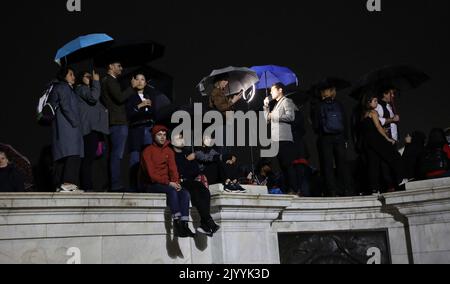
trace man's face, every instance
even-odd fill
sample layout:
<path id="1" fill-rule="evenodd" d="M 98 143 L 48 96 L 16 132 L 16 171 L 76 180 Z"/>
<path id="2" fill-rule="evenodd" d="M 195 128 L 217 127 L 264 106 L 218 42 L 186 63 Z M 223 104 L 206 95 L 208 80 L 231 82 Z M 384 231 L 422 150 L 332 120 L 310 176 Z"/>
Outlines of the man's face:
<path id="1" fill-rule="evenodd" d="M 384 93 L 383 100 L 388 103 L 392 103 L 395 98 L 395 92 L 397 92 L 393 89 L 390 90 Z"/>
<path id="2" fill-rule="evenodd" d="M 0 153 L 0 168 L 4 168 L 7 167 L 9 162 L 4 153 Z"/>
<path id="3" fill-rule="evenodd" d="M 167 132 L 165 131 L 162 131 L 158 132 L 155 136 L 155 141 L 159 146 L 163 146 L 166 143 L 167 139 Z"/>
<path id="4" fill-rule="evenodd" d="M 333 99 L 336 98 L 337 94 L 336 88 L 330 88 L 323 90 L 321 93 L 322 99 L 326 99 L 331 98 Z"/>
<path id="5" fill-rule="evenodd" d="M 182 149 L 185 147 L 185 143 L 184 139 L 182 135 L 178 135 L 174 137 L 171 142 L 172 142 L 172 144 L 175 148 Z"/>
<path id="6" fill-rule="evenodd" d="M 273 86 L 271 89 L 271 95 L 273 100 L 275 100 L 279 99 L 283 92 L 284 91 L 280 88 L 275 87 L 277 86 Z"/>
<path id="7" fill-rule="evenodd" d="M 75 76 L 73 71 L 71 70 L 69 70 L 68 75 L 67 73 L 65 80 L 66 78 L 67 84 L 68 82 L 71 86 L 75 85 Z"/>
<path id="8" fill-rule="evenodd" d="M 144 90 L 147 85 L 146 77 L 143 75 L 138 75 L 135 77 L 135 81 L 136 80 L 138 84 L 136 88 L 137 88 L 138 91 L 140 91 Z"/>
<path id="9" fill-rule="evenodd" d="M 123 68 L 121 64 L 122 63 L 114 63 L 109 65 L 111 71 L 116 77 L 121 75 L 123 70 Z"/>

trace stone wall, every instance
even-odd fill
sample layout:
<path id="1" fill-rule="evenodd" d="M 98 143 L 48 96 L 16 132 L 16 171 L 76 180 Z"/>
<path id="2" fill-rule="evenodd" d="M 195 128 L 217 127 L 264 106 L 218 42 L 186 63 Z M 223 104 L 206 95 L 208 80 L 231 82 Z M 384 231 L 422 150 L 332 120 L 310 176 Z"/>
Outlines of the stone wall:
<path id="1" fill-rule="evenodd" d="M 114 263 L 229 264 L 239 263 L 252 264 L 280 264 L 280 251 L 279 236 L 286 234 L 321 234 L 326 233 L 379 231 L 386 232 L 390 263 L 450 263 L 450 178 L 409 184 L 408 191 L 377 196 L 346 198 L 299 198 L 281 195 L 267 195 L 263 188 L 251 187 L 246 194 L 225 193 L 220 186 L 211 188 L 213 216 L 222 227 L 212 239 L 200 235 L 193 239 L 178 239 L 173 237 L 170 217 L 164 195 L 150 194 L 109 194 L 105 193 L 67 194 L 48 193 L 0 194 L 0 263 Z M 198 226 L 198 214 L 192 209 L 193 227 Z"/>

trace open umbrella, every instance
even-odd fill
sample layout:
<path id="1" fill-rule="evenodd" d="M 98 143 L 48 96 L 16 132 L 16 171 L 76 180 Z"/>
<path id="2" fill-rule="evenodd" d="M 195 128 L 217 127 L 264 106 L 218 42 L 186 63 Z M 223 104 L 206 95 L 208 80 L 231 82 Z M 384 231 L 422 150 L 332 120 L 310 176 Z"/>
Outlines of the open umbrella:
<path id="1" fill-rule="evenodd" d="M 54 60 L 59 65 L 67 65 L 75 63 L 94 57 L 96 53 L 109 46 L 113 43 L 113 38 L 106 34 L 88 34 L 90 35 L 81 36 L 71 41 L 58 50 Z"/>
<path id="2" fill-rule="evenodd" d="M 31 162 L 29 160 L 10 145 L 0 143 L 0 151 L 5 153 L 9 160 L 23 176 L 25 181 L 25 189 L 30 189 L 33 185 L 33 175 Z"/>
<path id="3" fill-rule="evenodd" d="M 400 91 L 404 91 L 417 88 L 430 79 L 428 75 L 421 71 L 410 66 L 402 65 L 395 66 L 387 66 L 373 71 L 361 77 L 350 95 L 353 98 L 359 100 L 362 95 L 368 92 L 380 92 L 384 88 L 394 88 Z"/>
<path id="4" fill-rule="evenodd" d="M 266 96 L 268 96 L 268 92 L 267 89 L 273 85 L 277 83 L 281 83 L 286 86 L 294 84 L 297 86 L 299 84 L 297 75 L 293 71 L 286 67 L 279 66 L 273 65 L 268 65 L 264 66 L 256 66 L 249 68 L 257 73 L 259 80 L 260 80 L 256 86 L 256 89 L 260 90 L 261 88 L 266 90 Z"/>
<path id="5" fill-rule="evenodd" d="M 222 69 L 218 69 L 213 71 L 209 76 L 204 78 L 197 86 L 202 95 L 206 96 L 210 95 L 214 88 L 214 84 L 215 80 L 218 76 L 222 76 L 226 75 L 229 84 L 225 92 L 227 96 L 239 93 L 242 89 L 245 92 L 254 86 L 259 80 L 257 74 L 252 70 L 248 68 L 244 67 L 234 67 L 230 66 Z"/>
<path id="6" fill-rule="evenodd" d="M 312 95 L 315 96 L 319 95 L 321 91 L 331 88 L 335 88 L 337 92 L 338 91 L 341 91 L 348 88 L 352 86 L 350 82 L 340 78 L 334 77 L 326 77 L 321 80 L 313 84 L 310 88 L 308 92 Z"/>
<path id="7" fill-rule="evenodd" d="M 130 67 L 139 66 L 154 60 L 160 58 L 164 55 L 164 46 L 161 45 L 150 40 L 122 40 L 120 41 L 115 41 L 113 45 L 100 54 L 95 57 L 94 61 L 95 67 L 104 67 L 113 62 L 119 62 L 126 67 Z"/>

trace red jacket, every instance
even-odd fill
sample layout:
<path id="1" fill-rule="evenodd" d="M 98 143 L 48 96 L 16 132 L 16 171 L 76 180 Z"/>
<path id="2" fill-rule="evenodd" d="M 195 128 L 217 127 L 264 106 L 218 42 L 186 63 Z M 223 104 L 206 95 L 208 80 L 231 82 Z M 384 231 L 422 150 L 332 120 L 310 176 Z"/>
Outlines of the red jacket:
<path id="1" fill-rule="evenodd" d="M 179 175 L 176 164 L 175 155 L 174 151 L 170 147 L 170 142 L 166 142 L 163 146 L 159 146 L 155 143 L 145 149 L 142 155 L 141 161 L 143 170 L 147 173 L 151 183 L 156 183 L 165 185 L 169 185 L 170 182 L 179 183 L 180 181 Z"/>

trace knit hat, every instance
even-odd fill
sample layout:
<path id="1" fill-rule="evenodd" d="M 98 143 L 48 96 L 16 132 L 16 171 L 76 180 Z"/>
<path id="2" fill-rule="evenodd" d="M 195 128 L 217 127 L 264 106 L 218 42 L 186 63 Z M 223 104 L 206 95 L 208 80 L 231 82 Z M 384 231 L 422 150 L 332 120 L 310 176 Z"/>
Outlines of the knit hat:
<path id="1" fill-rule="evenodd" d="M 161 132 L 162 131 L 168 132 L 169 129 L 166 126 L 162 125 L 157 125 L 153 127 L 152 132 L 152 136 L 155 137 L 157 133 Z"/>

